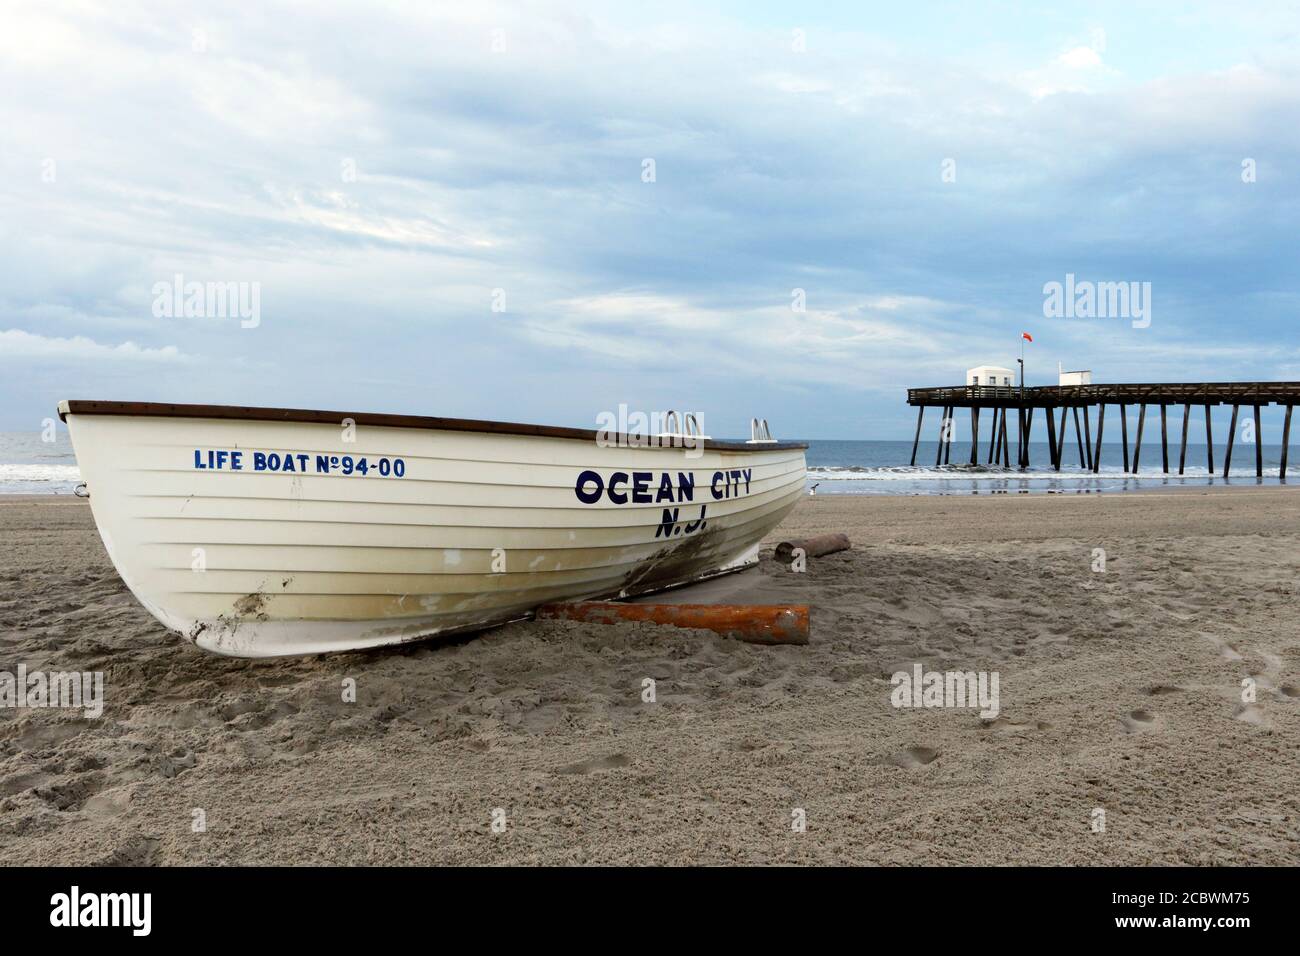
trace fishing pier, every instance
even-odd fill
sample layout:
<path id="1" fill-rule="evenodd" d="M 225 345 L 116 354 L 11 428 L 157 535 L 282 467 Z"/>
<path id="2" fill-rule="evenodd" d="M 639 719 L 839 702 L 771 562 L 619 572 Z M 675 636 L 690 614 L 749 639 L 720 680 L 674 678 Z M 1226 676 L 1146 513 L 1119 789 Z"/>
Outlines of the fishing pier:
<path id="1" fill-rule="evenodd" d="M 908 404 L 919 408 L 911 461 L 915 465 L 926 408 L 941 408 L 936 466 L 950 462 L 952 420 L 957 408 L 971 409 L 971 465 L 979 464 L 981 412 L 991 409 L 993 414 L 988 441 L 987 462 L 1010 466 L 1007 416 L 1012 409 L 1017 412 L 1016 438 L 1018 467 L 1029 468 L 1029 444 L 1037 410 L 1043 410 L 1052 467 L 1059 472 L 1066 444 L 1066 431 L 1072 418 L 1080 466 L 1098 473 L 1107 405 L 1118 406 L 1125 472 L 1130 471 L 1128 409 L 1135 404 L 1139 409 L 1130 470 L 1137 474 L 1148 406 L 1159 407 L 1161 452 L 1164 473 L 1169 474 L 1168 408 L 1182 406 L 1181 440 L 1177 474 L 1184 472 L 1191 407 L 1204 408 L 1208 472 L 1215 473 L 1211 412 L 1213 406 L 1232 405 L 1222 472 L 1227 478 L 1241 407 L 1253 410 L 1255 433 L 1254 449 L 1257 477 L 1264 474 L 1259 410 L 1269 404 L 1285 406 L 1280 474 L 1285 479 L 1293 407 L 1300 402 L 1300 382 L 1242 382 L 1230 383 L 1140 384 L 1092 384 L 1025 387 L 980 385 L 908 389 Z M 1095 441 L 1091 434 L 1091 409 L 1097 408 Z"/>

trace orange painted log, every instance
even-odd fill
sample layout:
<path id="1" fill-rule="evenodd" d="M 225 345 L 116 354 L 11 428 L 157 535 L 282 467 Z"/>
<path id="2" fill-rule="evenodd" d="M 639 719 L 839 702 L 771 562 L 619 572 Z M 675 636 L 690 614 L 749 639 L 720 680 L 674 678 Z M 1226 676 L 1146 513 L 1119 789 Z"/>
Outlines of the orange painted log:
<path id="1" fill-rule="evenodd" d="M 803 605 L 631 604 L 615 602 L 573 602 L 542 605 L 536 612 L 537 619 L 562 619 L 601 624 L 614 624 L 627 621 L 672 625 L 677 627 L 706 629 L 751 643 L 764 644 L 807 644 L 809 640 L 809 606 Z"/>
<path id="2" fill-rule="evenodd" d="M 805 557 L 816 557 L 849 549 L 851 545 L 847 535 L 843 533 L 832 533 L 779 543 L 775 550 L 775 559 L 784 563 L 792 563 L 794 549 L 803 549 Z"/>

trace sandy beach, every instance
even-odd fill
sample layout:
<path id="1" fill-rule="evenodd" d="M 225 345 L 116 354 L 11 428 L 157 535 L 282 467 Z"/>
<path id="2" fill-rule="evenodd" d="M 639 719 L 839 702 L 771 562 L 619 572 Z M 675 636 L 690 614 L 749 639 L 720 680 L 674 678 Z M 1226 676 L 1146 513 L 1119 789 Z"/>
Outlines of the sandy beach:
<path id="1" fill-rule="evenodd" d="M 728 864 L 1300 864 L 1300 495 L 1287 488 L 1234 488 L 1175 493 L 884 498 L 825 495 L 804 500 L 766 547 L 761 567 L 677 594 L 675 599 L 810 603 L 814 611 L 810 646 L 762 647 L 691 630 L 546 622 L 512 624 L 451 645 L 426 643 L 389 651 L 274 661 L 243 661 L 210 656 L 164 630 L 135 601 L 109 563 L 85 502 L 64 497 L 0 498 L 0 670 L 103 671 L 106 703 L 100 718 L 52 709 L 0 709 L 0 857 L 8 864 Z M 989 721 L 970 708 L 894 708 L 890 675 L 919 663 L 926 669 L 998 672 L 1001 713 Z M 793 573 L 769 558 L 777 539 L 821 531 L 847 531 L 855 546 Z M 1243 702 L 1243 679 L 1252 678 L 1256 700 Z M 346 680 L 356 681 L 356 702 L 343 700 Z M 646 677 L 654 680 L 655 702 L 643 700 Z"/>

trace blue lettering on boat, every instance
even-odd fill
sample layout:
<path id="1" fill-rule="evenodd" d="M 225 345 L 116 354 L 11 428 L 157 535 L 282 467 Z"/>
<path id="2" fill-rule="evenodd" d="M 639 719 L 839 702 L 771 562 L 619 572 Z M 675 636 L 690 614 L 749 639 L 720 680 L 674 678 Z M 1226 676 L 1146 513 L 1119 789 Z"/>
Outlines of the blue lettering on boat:
<path id="1" fill-rule="evenodd" d="M 752 469 L 737 469 L 725 471 L 717 471 L 713 474 L 710 487 L 711 493 L 715 500 L 720 500 L 736 497 L 750 493 L 752 474 Z M 743 482 L 744 492 L 740 490 Z"/>
<path id="2" fill-rule="evenodd" d="M 200 470 L 243 470 L 242 462 L 243 452 L 239 451 L 210 449 L 205 453 L 199 449 L 194 449 L 194 468 Z"/>
<path id="3" fill-rule="evenodd" d="M 584 504 L 596 504 L 604 499 L 613 505 L 640 504 L 681 504 L 694 502 L 696 475 L 692 472 L 614 471 L 606 478 L 597 470 L 585 469 L 578 474 L 574 486 L 575 497 Z M 736 497 L 749 492 L 749 480 L 752 470 L 715 472 L 712 487 L 713 498 Z"/>
<path id="4" fill-rule="evenodd" d="M 604 481 L 598 473 L 590 470 L 586 470 L 580 473 L 575 484 L 575 492 L 579 500 L 585 504 L 592 504 L 599 500 L 604 490 Z M 592 491 L 587 490 L 587 486 L 594 483 L 595 487 Z"/>
<path id="5" fill-rule="evenodd" d="M 635 503 L 651 503 L 652 499 L 649 493 L 648 488 L 652 475 L 650 472 L 633 472 L 633 491 L 632 498 Z"/>
<path id="6" fill-rule="evenodd" d="M 699 518 L 681 525 L 680 508 L 663 508 L 661 521 L 655 532 L 655 538 L 663 537 L 667 538 L 677 535 L 689 535 L 701 530 L 707 525 L 706 516 L 707 504 L 701 504 Z"/>
<path id="7" fill-rule="evenodd" d="M 374 458 L 345 456 L 330 456 L 317 454 L 314 461 L 314 474 L 368 475 L 373 473 L 380 477 L 403 478 L 406 472 L 405 459 L 384 457 Z M 306 453 L 251 452 L 253 472 L 309 473 L 313 464 L 312 456 Z M 243 471 L 245 452 L 241 450 L 219 449 L 194 449 L 193 467 L 197 470 L 216 470 Z"/>
<path id="8" fill-rule="evenodd" d="M 610 477 L 608 488 L 608 498 L 616 504 L 625 504 L 628 500 L 628 495 L 624 492 L 619 492 L 615 491 L 616 485 L 625 484 L 629 481 L 629 477 L 627 473 L 621 472 L 615 472 Z"/>

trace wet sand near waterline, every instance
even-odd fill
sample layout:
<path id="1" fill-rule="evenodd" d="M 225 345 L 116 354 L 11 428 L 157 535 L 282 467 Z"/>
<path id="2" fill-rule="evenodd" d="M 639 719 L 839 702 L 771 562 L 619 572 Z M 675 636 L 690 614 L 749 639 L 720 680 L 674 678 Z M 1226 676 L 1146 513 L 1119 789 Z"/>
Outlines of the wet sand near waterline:
<path id="1" fill-rule="evenodd" d="M 813 642 L 807 647 L 759 647 L 688 630 L 550 622 L 514 624 L 453 645 L 424 644 L 374 653 L 250 662 L 213 657 L 165 631 L 134 601 L 109 564 L 84 501 L 66 498 L 0 498 L 0 670 L 103 670 L 107 705 L 97 721 L 60 711 L 0 709 L 0 859 L 9 864 L 426 863 L 1300 864 L 1300 494 L 1289 488 L 1229 488 L 1193 493 L 882 498 L 826 495 L 804 500 L 766 547 L 761 567 L 674 594 L 674 600 L 800 602 L 813 605 Z M 919 662 L 927 668 L 998 671 L 1002 714 L 990 724 L 970 710 L 892 708 L 889 675 Z M 783 536 L 845 530 L 854 550 L 813 560 L 797 575 L 770 561 L 770 546 Z M 341 701 L 343 679 L 356 679 L 357 703 Z M 1257 702 L 1242 703 L 1241 681 L 1252 677 Z M 807 832 L 792 832 L 792 810 L 805 810 Z M 1093 573 L 1094 548 L 1106 549 L 1106 573 Z M 493 809 L 505 810 L 506 832 L 491 832 Z M 656 681 L 656 703 L 642 702 L 644 678 Z M 1092 832 L 1093 809 L 1105 809 L 1105 833 Z M 206 832 L 193 832 L 194 810 L 203 810 Z"/>

